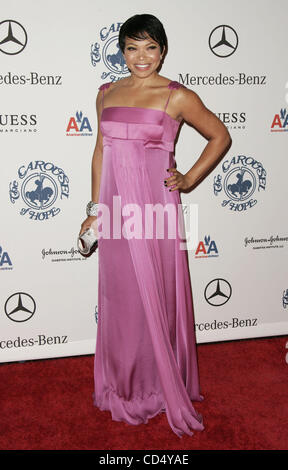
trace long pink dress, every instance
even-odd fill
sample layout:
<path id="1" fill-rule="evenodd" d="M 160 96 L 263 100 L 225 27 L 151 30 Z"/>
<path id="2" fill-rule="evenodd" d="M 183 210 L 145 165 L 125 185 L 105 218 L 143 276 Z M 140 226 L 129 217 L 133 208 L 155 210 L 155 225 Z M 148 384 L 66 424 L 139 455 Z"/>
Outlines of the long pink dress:
<path id="1" fill-rule="evenodd" d="M 180 248 L 179 242 L 184 240 L 176 230 L 176 238 L 168 238 L 166 217 L 164 238 L 150 237 L 132 238 L 127 236 L 100 238 L 98 246 L 99 256 L 98 324 L 94 374 L 95 382 L 94 405 L 103 410 L 110 410 L 113 420 L 126 422 L 133 425 L 144 423 L 162 411 L 166 412 L 167 419 L 173 431 L 180 437 L 184 434 L 193 435 L 192 430 L 204 430 L 202 415 L 194 409 L 191 400 L 202 401 L 203 397 L 200 393 L 196 350 L 192 296 L 188 264 L 187 251 Z M 177 220 L 184 216 L 177 209 L 181 202 L 178 190 L 170 192 L 163 182 L 169 174 L 166 169 L 175 167 L 174 142 L 180 123 L 167 114 L 166 109 L 172 91 L 183 85 L 172 80 L 168 85 L 170 92 L 164 110 L 120 106 L 104 108 L 104 93 L 111 83 L 105 83 L 98 88 L 102 91 L 101 131 L 103 136 L 103 158 L 99 201 L 110 208 L 109 220 L 113 226 L 113 196 L 120 196 L 122 207 L 127 204 L 137 204 L 144 213 L 146 204 L 171 204 L 176 207 Z M 121 227 L 128 218 L 121 214 Z"/>

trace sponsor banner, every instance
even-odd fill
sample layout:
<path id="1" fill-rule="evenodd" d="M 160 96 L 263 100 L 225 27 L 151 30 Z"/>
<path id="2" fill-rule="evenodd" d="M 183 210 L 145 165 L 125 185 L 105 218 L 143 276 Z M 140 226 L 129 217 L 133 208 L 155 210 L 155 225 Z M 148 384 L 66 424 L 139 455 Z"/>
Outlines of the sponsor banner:
<path id="1" fill-rule="evenodd" d="M 274 325 L 271 331 L 271 323 L 259 323 L 257 317 L 241 318 L 231 316 L 230 320 L 221 321 L 217 319 L 212 319 L 206 322 L 196 323 L 196 337 L 198 343 L 206 342 L 205 338 L 209 337 L 209 342 L 218 342 L 220 336 L 222 341 L 236 340 L 245 339 L 265 337 L 278 336 L 287 334 L 287 324 L 285 320 Z"/>
<path id="2" fill-rule="evenodd" d="M 247 126 L 247 117 L 246 112 L 215 112 L 216 116 L 223 122 L 229 131 L 245 130 Z"/>
<path id="3" fill-rule="evenodd" d="M 41 359 L 57 357 L 66 357 L 91 354 L 95 350 L 96 340 L 92 340 L 70 341 L 68 336 L 60 335 L 49 336 L 43 333 L 31 338 L 22 337 L 4 338 L 1 334 L 0 341 L 0 348 L 1 362 L 14 362 L 37 359 Z"/>
<path id="4" fill-rule="evenodd" d="M 197 76 L 187 73 L 184 75 L 180 73 L 179 75 L 180 81 L 183 85 L 190 87 L 201 86 L 217 86 L 226 87 L 237 86 L 241 87 L 258 86 L 264 86 L 268 84 L 266 75 L 251 75 L 244 72 L 238 72 L 232 75 L 232 74 L 227 75 L 220 72 L 219 74 L 201 75 Z"/>
<path id="5" fill-rule="evenodd" d="M 88 260 L 80 254 L 79 250 L 73 247 L 69 248 L 71 249 L 53 249 L 51 248 L 47 249 L 43 248 L 41 251 L 41 259 L 46 261 L 56 262 L 77 261 L 84 261 Z"/>
<path id="6" fill-rule="evenodd" d="M 275 249 L 284 248 L 288 248 L 288 233 L 287 236 L 271 235 L 266 236 L 268 237 L 252 237 L 254 236 L 249 237 L 245 237 L 244 242 L 244 246 L 254 250 L 260 250 L 271 249 L 271 248 Z"/>
<path id="7" fill-rule="evenodd" d="M 2 135 L 9 134 L 13 133 L 13 134 L 17 135 L 18 133 L 27 134 L 37 133 L 38 129 L 37 114 L 22 114 L 0 114 L 0 134 Z"/>
<path id="8" fill-rule="evenodd" d="M 52 74 L 53 75 L 45 74 L 41 74 L 38 72 L 34 71 L 23 73 L 20 72 L 16 74 L 10 71 L 0 73 L 0 86 L 33 86 L 41 86 L 39 87 L 48 86 L 61 86 L 63 83 L 62 75 L 58 75 Z"/>

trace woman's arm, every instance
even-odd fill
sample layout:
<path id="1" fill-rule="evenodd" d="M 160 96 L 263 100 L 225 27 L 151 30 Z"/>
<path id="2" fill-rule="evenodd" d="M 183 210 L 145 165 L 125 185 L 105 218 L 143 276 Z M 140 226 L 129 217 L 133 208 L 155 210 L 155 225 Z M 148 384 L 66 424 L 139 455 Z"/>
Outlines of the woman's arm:
<path id="1" fill-rule="evenodd" d="M 185 189 L 190 188 L 203 178 L 210 169 L 214 167 L 223 156 L 228 147 L 232 141 L 229 133 L 226 127 L 219 118 L 218 118 L 208 109 L 205 106 L 197 94 L 191 90 L 181 87 L 175 95 L 175 107 L 179 110 L 178 115 L 182 117 L 185 121 L 192 125 L 196 130 L 208 140 L 208 142 L 200 156 L 190 170 L 184 176 L 174 168 L 170 168 L 169 171 L 173 172 L 173 176 L 167 178 L 167 186 L 174 186 L 170 190 Z"/>
<path id="2" fill-rule="evenodd" d="M 96 143 L 95 148 L 93 153 L 91 169 L 91 200 L 96 203 L 98 203 L 100 188 L 101 176 L 102 170 L 103 148 L 103 138 L 100 126 L 102 106 L 101 101 L 102 90 L 99 90 L 96 100 L 96 107 L 97 113 L 98 127 Z M 80 234 L 84 232 L 87 228 L 91 227 L 92 223 L 96 220 L 97 216 L 88 216 L 81 225 Z"/>

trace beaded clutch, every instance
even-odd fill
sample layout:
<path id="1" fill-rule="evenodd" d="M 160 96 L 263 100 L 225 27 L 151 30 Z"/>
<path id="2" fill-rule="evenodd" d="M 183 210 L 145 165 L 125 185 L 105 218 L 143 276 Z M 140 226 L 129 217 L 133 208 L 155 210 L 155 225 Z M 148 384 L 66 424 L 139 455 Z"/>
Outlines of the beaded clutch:
<path id="1" fill-rule="evenodd" d="M 98 241 L 94 231 L 91 227 L 87 229 L 81 234 L 78 237 L 77 243 L 79 252 L 84 256 L 90 256 L 96 249 L 98 245 Z"/>

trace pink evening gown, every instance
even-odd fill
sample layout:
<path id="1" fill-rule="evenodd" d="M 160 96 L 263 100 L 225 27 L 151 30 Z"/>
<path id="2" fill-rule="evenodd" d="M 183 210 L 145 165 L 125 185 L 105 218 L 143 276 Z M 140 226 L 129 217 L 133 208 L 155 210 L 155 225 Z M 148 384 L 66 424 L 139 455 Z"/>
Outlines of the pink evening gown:
<path id="1" fill-rule="evenodd" d="M 203 397 L 200 393 L 194 323 L 194 317 L 187 251 L 179 248 L 180 238 L 177 229 L 175 238 L 165 236 L 161 239 L 153 236 L 149 238 L 108 237 L 99 239 L 98 250 L 99 259 L 97 339 L 94 366 L 94 378 L 95 382 L 94 405 L 103 410 L 110 410 L 113 420 L 122 421 L 134 425 L 145 423 L 160 412 L 166 412 L 168 422 L 173 431 L 180 437 L 184 434 L 193 435 L 192 429 L 200 431 L 204 429 L 202 415 L 194 409 L 191 400 L 202 401 Z M 181 202 L 179 190 L 171 191 L 164 184 L 164 179 L 170 176 L 166 169 L 175 167 L 174 142 L 180 123 L 171 117 L 166 111 L 171 93 L 182 85 L 175 80 L 167 84 L 170 91 L 164 110 L 147 108 L 118 106 L 104 108 L 104 94 L 110 83 L 104 83 L 99 88 L 102 92 L 101 130 L 103 137 L 103 158 L 99 201 L 110 208 L 110 222 L 113 227 L 113 196 L 120 196 L 121 207 L 127 204 L 136 204 L 144 211 L 145 204 L 172 204 L 177 207 Z M 120 212 L 122 228 L 126 216 Z M 176 209 L 177 220 L 184 215 Z M 167 218 L 164 224 L 167 230 Z"/>

